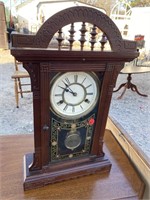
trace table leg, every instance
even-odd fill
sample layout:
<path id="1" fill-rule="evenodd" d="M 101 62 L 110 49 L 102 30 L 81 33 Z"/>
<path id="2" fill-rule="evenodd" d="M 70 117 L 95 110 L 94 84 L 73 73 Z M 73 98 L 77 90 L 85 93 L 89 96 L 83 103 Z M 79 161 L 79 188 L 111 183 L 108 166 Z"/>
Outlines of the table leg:
<path id="1" fill-rule="evenodd" d="M 131 90 L 138 93 L 140 95 L 146 97 L 148 97 L 148 95 L 140 93 L 138 90 L 136 85 L 132 84 L 131 85 Z"/>
<path id="2" fill-rule="evenodd" d="M 122 94 L 116 99 L 121 99 L 125 93 L 127 88 L 129 88 L 127 86 L 127 82 L 124 86 L 124 88 Z"/>
<path id="3" fill-rule="evenodd" d="M 118 89 L 112 91 L 115 92 L 119 91 L 123 86 L 124 88 L 127 83 L 125 83 L 121 84 L 118 88 Z"/>
<path id="4" fill-rule="evenodd" d="M 115 90 L 112 92 L 116 92 L 119 91 L 123 86 L 124 88 L 124 89 L 122 93 L 117 99 L 121 99 L 125 93 L 126 91 L 126 89 L 130 89 L 135 92 L 138 92 L 136 93 L 142 96 L 147 97 L 148 95 L 140 93 L 138 90 L 136 85 L 132 83 L 131 84 L 132 76 L 131 78 L 131 73 L 129 73 L 127 77 L 127 82 L 122 84 L 118 87 L 119 88 Z"/>

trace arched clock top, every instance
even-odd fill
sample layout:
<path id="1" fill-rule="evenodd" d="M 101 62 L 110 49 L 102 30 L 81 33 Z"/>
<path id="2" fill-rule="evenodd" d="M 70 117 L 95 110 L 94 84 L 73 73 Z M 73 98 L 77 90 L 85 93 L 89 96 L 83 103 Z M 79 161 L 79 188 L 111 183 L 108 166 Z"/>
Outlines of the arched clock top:
<path id="1" fill-rule="evenodd" d="M 36 35 L 35 41 L 35 45 L 39 45 L 38 43 L 42 44 L 42 47 L 46 48 L 48 45 L 53 36 L 58 30 L 67 25 L 72 23 L 79 22 L 86 22 L 95 25 L 106 34 L 109 41 L 111 45 L 113 50 L 119 50 L 122 46 L 122 37 L 119 30 L 118 29 L 112 20 L 106 15 L 102 12 L 92 8 L 88 7 L 72 7 L 59 12 L 50 18 L 43 24 L 39 30 Z"/>
<path id="2" fill-rule="evenodd" d="M 45 21 L 36 34 L 37 35 L 31 35 L 13 34 L 12 39 L 12 47 L 21 47 L 42 48 L 47 48 L 55 33 L 60 33 L 61 30 L 64 26 L 78 22 L 87 23 L 89 23 L 99 29 L 106 37 L 109 42 L 112 51 L 114 52 L 127 51 L 131 51 L 135 50 L 136 52 L 136 45 L 135 41 L 123 40 L 120 32 L 116 25 L 114 23 L 107 15 L 100 11 L 96 9 L 90 7 L 80 6 L 72 7 L 61 11 L 57 13 Z M 90 33 L 92 39 L 94 44 L 95 37 L 94 33 Z M 84 34 L 84 31 L 82 32 L 81 30 L 81 35 L 83 41 Z M 73 32 L 71 37 L 70 35 L 71 40 L 73 40 Z M 100 51 L 103 51 L 103 48 L 101 48 Z M 91 40 L 90 43 L 92 43 Z M 103 37 L 102 40 L 104 39 Z"/>

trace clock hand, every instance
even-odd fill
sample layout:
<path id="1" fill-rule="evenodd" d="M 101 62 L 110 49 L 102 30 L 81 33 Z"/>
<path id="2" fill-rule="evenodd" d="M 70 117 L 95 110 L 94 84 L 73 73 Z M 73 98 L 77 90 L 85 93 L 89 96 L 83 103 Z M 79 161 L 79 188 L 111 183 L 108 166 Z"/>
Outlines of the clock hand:
<path id="1" fill-rule="evenodd" d="M 77 93 L 75 93 L 69 88 L 67 84 L 66 83 L 66 87 L 68 87 L 68 89 L 58 85 L 58 87 L 59 87 L 67 92 L 71 92 L 69 93 L 73 94 L 73 96 L 77 96 Z"/>
<path id="2" fill-rule="evenodd" d="M 70 89 L 68 86 L 69 92 L 73 94 L 73 96 L 77 96 L 77 93 L 72 91 L 71 88 Z"/>
<path id="3" fill-rule="evenodd" d="M 72 90 L 69 86 L 68 84 L 63 81 L 63 82 L 67 88 L 68 88 L 69 92 L 73 94 L 73 96 L 77 96 L 77 93 L 72 91 Z"/>
<path id="4" fill-rule="evenodd" d="M 77 96 L 77 93 L 72 91 L 70 88 L 68 88 L 70 93 L 74 94 L 73 95 L 73 96 Z"/>
<path id="5" fill-rule="evenodd" d="M 58 87 L 59 87 L 67 92 L 70 92 L 69 89 L 63 87 L 58 85 Z"/>

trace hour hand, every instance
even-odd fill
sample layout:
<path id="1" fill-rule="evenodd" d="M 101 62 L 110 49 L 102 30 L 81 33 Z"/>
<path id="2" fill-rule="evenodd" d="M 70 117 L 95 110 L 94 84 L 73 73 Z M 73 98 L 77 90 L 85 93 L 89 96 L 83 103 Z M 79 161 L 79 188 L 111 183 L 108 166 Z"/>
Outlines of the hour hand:
<path id="1" fill-rule="evenodd" d="M 67 92 L 69 92 L 69 90 L 68 89 L 58 85 L 58 87 L 59 87 Z"/>
<path id="2" fill-rule="evenodd" d="M 72 90 L 69 86 L 68 84 L 63 81 L 63 82 L 68 89 L 69 92 L 73 94 L 73 96 L 77 96 L 77 93 L 72 91 Z"/>

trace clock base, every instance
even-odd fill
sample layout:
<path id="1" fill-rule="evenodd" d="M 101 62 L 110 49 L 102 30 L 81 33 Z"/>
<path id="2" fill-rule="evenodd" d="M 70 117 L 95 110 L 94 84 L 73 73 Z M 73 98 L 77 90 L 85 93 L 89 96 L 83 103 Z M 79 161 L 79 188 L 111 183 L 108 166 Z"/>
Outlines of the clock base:
<path id="1" fill-rule="evenodd" d="M 45 172 L 45 170 L 40 170 L 32 172 L 30 172 L 28 166 L 32 163 L 33 155 L 34 154 L 28 154 L 24 156 L 24 191 L 37 188 L 42 187 L 49 184 L 58 182 L 71 179 L 76 178 L 87 175 L 93 174 L 99 172 L 97 173 L 109 172 L 111 168 L 111 164 L 107 157 L 106 156 L 96 159 L 93 161 L 89 160 L 88 162 L 81 162 L 81 164 L 75 165 L 73 167 L 69 167 L 66 169 L 60 169 L 56 171 L 50 171 Z"/>

